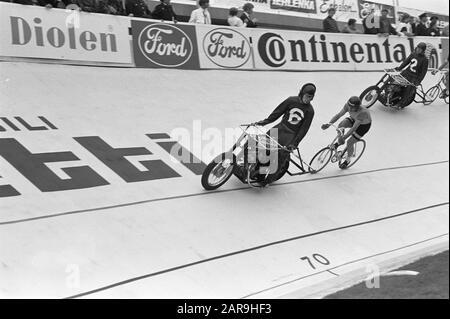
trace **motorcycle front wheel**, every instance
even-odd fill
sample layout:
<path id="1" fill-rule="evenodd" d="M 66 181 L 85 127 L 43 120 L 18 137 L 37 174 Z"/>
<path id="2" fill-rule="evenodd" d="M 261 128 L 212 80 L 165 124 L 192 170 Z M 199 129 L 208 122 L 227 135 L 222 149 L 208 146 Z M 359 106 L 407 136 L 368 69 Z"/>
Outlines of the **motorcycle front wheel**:
<path id="1" fill-rule="evenodd" d="M 216 157 L 212 162 L 208 164 L 204 171 L 202 175 L 201 182 L 205 190 L 214 190 L 226 183 L 231 176 L 233 172 L 233 168 L 235 164 L 235 157 L 233 153 L 227 152 L 229 153 L 223 153 Z"/>

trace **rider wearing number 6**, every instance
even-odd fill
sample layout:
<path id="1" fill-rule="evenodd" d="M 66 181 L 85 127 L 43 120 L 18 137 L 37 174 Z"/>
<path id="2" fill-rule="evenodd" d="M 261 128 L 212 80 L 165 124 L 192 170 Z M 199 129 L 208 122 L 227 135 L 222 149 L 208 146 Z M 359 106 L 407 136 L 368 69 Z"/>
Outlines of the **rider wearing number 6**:
<path id="1" fill-rule="evenodd" d="M 278 167 L 284 167 L 290 158 L 290 152 L 296 149 L 298 145 L 306 135 L 311 125 L 314 115 L 314 109 L 310 103 L 313 99 L 316 92 L 316 86 L 310 82 L 301 87 L 298 96 L 293 96 L 289 97 L 285 100 L 265 119 L 255 123 L 256 125 L 263 126 L 274 122 L 282 116 L 282 121 L 269 130 L 268 134 L 276 139 L 280 145 L 284 146 L 286 150 L 278 153 Z"/>
<path id="2" fill-rule="evenodd" d="M 353 95 L 347 102 L 339 113 L 332 117 L 332 118 L 328 124 L 324 124 L 320 127 L 324 130 L 328 128 L 348 112 L 350 116 L 341 121 L 338 126 L 340 128 L 351 128 L 347 132 L 339 137 L 338 142 L 334 145 L 336 149 L 340 145 L 344 144 L 347 139 L 347 154 L 349 154 L 345 161 L 341 164 L 340 168 L 345 168 L 349 165 L 354 152 L 354 144 L 364 136 L 370 129 L 372 121 L 370 111 L 361 105 L 361 101 L 359 97 Z"/>
<path id="3" fill-rule="evenodd" d="M 298 96 L 291 96 L 284 101 L 265 119 L 254 124 L 264 126 L 273 122 L 282 117 L 282 121 L 271 129 L 272 133 L 274 129 L 277 129 L 278 139 L 278 143 L 286 147 L 290 150 L 295 149 L 308 132 L 314 116 L 314 109 L 310 103 L 313 99 L 316 91 L 316 86 L 311 83 L 306 83 L 300 90 Z"/>

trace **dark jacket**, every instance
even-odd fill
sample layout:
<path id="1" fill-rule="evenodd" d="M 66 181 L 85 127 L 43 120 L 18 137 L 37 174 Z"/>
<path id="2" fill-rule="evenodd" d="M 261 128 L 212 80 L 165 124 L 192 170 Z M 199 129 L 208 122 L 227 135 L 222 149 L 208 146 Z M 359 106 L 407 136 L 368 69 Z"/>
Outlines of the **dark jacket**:
<path id="1" fill-rule="evenodd" d="M 421 23 L 416 26 L 415 36 L 429 36 L 429 32 L 427 26 L 422 23 Z"/>
<path id="2" fill-rule="evenodd" d="M 135 17 L 140 17 L 147 18 L 151 17 L 151 12 L 148 8 L 147 5 L 144 0 L 126 0 L 125 6 L 127 15 L 131 14 Z"/>
<path id="3" fill-rule="evenodd" d="M 266 125 L 271 123 L 282 117 L 282 121 L 273 128 L 278 129 L 278 141 L 281 145 L 286 146 L 292 145 L 297 146 L 305 136 L 311 125 L 314 115 L 314 110 L 311 104 L 305 104 L 301 101 L 299 96 L 291 96 L 284 101 L 264 120 L 258 123 L 260 125 Z"/>
<path id="4" fill-rule="evenodd" d="M 412 32 L 414 34 L 416 34 L 416 31 L 417 27 L 415 23 L 410 23 Z"/>
<path id="5" fill-rule="evenodd" d="M 152 17 L 155 19 L 165 20 L 168 21 L 177 20 L 177 17 L 173 10 L 173 9 L 172 5 L 168 5 L 164 3 L 159 3 L 154 9 L 152 13 Z"/>
<path id="6" fill-rule="evenodd" d="M 240 17 L 241 20 L 245 23 L 248 28 L 256 28 L 257 26 L 257 24 L 252 21 L 249 16 L 246 12 L 243 12 L 241 16 Z"/>
<path id="7" fill-rule="evenodd" d="M 334 18 L 328 16 L 328 17 L 323 20 L 323 31 L 325 32 L 338 33 L 340 32 L 338 28 L 337 21 L 333 19 Z"/>
<path id="8" fill-rule="evenodd" d="M 89 12 L 97 12 L 97 4 L 95 0 L 76 0 L 71 2 L 78 5 L 81 9 L 82 11 Z"/>
<path id="9" fill-rule="evenodd" d="M 411 82 L 417 86 L 421 83 L 425 76 L 428 70 L 428 58 L 424 55 L 419 55 L 414 52 L 396 69 L 403 70 L 401 74 L 407 79 Z"/>
<path id="10" fill-rule="evenodd" d="M 125 11 L 121 0 L 98 0 L 98 8 L 97 12 L 100 13 L 116 15 L 124 15 Z"/>
<path id="11" fill-rule="evenodd" d="M 392 27 L 391 20 L 390 22 L 389 18 L 380 17 L 380 28 L 378 29 L 378 33 L 385 33 L 394 35 L 398 34 L 394 27 Z"/>

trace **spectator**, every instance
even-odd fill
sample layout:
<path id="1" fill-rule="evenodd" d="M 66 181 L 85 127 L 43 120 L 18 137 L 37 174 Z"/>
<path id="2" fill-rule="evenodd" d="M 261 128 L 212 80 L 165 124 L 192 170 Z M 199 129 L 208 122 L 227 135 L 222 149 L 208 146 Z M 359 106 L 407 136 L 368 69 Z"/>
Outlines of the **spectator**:
<path id="1" fill-rule="evenodd" d="M 323 21 L 323 31 L 325 32 L 338 33 L 340 32 L 338 28 L 336 20 L 332 17 L 336 14 L 336 9 L 333 7 L 332 7 L 328 9 L 328 16 Z"/>
<path id="2" fill-rule="evenodd" d="M 77 5 L 78 1 L 76 0 L 63 0 L 64 4 L 65 4 L 65 8 L 69 10 L 76 10 L 81 11 L 81 8 Z"/>
<path id="3" fill-rule="evenodd" d="M 72 2 L 76 4 L 77 4 L 79 8 L 83 11 L 88 12 L 96 12 L 97 10 L 97 5 L 95 0 L 76 0 Z"/>
<path id="4" fill-rule="evenodd" d="M 411 37 L 409 36 L 414 36 L 414 34 L 412 26 L 410 23 L 410 18 L 411 18 L 409 14 L 405 13 L 400 20 L 399 24 L 398 22 L 397 30 L 396 30 L 399 35 L 406 36 Z"/>
<path id="5" fill-rule="evenodd" d="M 445 37 L 449 37 L 449 24 L 448 24 L 443 28 L 442 32 L 442 36 Z"/>
<path id="6" fill-rule="evenodd" d="M 416 31 L 415 35 L 418 36 L 429 36 L 429 34 L 427 26 L 428 17 L 426 13 L 424 13 L 419 16 L 420 22 L 416 27 Z"/>
<path id="7" fill-rule="evenodd" d="M 162 2 L 156 6 L 153 11 L 152 16 L 155 19 L 157 19 L 161 20 L 177 22 L 177 17 L 175 13 L 171 4 L 170 5 L 171 0 L 159 0 Z"/>
<path id="8" fill-rule="evenodd" d="M 56 8 L 65 9 L 66 7 L 66 5 L 64 1 L 62 0 L 57 0 Z"/>
<path id="9" fill-rule="evenodd" d="M 206 24 L 211 24 L 211 16 L 208 10 L 209 4 L 209 0 L 199 0 L 199 8 L 192 11 L 190 18 L 189 23 Z"/>
<path id="10" fill-rule="evenodd" d="M 97 12 L 100 13 L 115 15 L 124 15 L 125 11 L 123 7 L 123 4 L 121 0 L 96 0 L 98 1 L 98 5 Z"/>
<path id="11" fill-rule="evenodd" d="M 356 27 L 356 19 L 351 18 L 350 20 L 349 18 L 347 25 L 343 28 L 342 33 L 350 33 L 357 34 L 361 33 Z"/>
<path id="12" fill-rule="evenodd" d="M 147 5 L 144 0 L 126 0 L 125 5 L 125 10 L 127 15 L 129 16 L 145 18 L 151 18 L 151 11 L 149 10 Z"/>
<path id="13" fill-rule="evenodd" d="M 229 11 L 229 16 L 227 21 L 229 26 L 236 27 L 246 27 L 246 25 L 238 16 L 237 18 L 238 10 L 236 7 L 232 7 Z"/>
<path id="14" fill-rule="evenodd" d="M 430 25 L 428 29 L 428 32 L 430 36 L 434 36 L 439 37 L 440 35 L 440 31 L 438 27 L 438 23 L 439 19 L 437 16 L 432 16 L 430 20 Z"/>
<path id="15" fill-rule="evenodd" d="M 59 6 L 59 3 L 61 3 L 63 4 L 61 0 L 39 0 L 37 1 L 38 5 L 43 6 L 50 9 L 51 8 L 65 8 L 65 4 L 64 6 Z"/>
<path id="16" fill-rule="evenodd" d="M 393 34 L 393 35 L 397 35 L 398 34 L 396 30 L 392 26 L 390 19 L 388 18 L 389 10 L 385 9 L 384 8 L 381 12 L 381 16 L 379 20 L 379 23 L 378 34 L 386 35 L 387 36 Z"/>
<path id="17" fill-rule="evenodd" d="M 254 6 L 252 3 L 245 3 L 243 7 L 243 12 L 240 18 L 246 26 L 246 27 L 251 28 L 256 28 L 257 26 L 257 20 L 256 18 L 252 18 Z"/>
<path id="18" fill-rule="evenodd" d="M 419 19 L 420 18 L 411 16 L 410 19 L 409 23 L 410 23 L 412 30 L 412 31 L 414 34 L 414 35 L 416 34 L 417 26 L 419 23 Z"/>

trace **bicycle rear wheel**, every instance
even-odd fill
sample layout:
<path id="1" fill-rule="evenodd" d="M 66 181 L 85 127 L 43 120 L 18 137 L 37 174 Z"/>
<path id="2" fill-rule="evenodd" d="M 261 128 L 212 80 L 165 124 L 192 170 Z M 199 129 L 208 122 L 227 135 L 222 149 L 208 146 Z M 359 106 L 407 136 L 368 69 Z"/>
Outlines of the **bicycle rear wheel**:
<path id="1" fill-rule="evenodd" d="M 433 86 L 426 92 L 423 100 L 423 104 L 425 105 L 429 105 L 434 102 L 439 95 L 441 90 L 439 86 Z"/>
<path id="2" fill-rule="evenodd" d="M 366 142 L 363 140 L 358 140 L 354 145 L 354 153 L 351 157 L 351 161 L 349 165 L 344 168 L 347 169 L 351 167 L 360 159 L 364 152 L 366 147 Z M 342 163 L 344 162 L 348 155 L 347 152 L 347 148 L 345 148 L 339 161 L 339 167 L 341 168 Z"/>
<path id="3" fill-rule="evenodd" d="M 309 168 L 308 169 L 310 173 L 314 174 L 319 172 L 324 168 L 325 168 L 330 161 L 334 150 L 329 147 L 325 147 L 316 153 L 312 159 L 309 164 Z"/>

